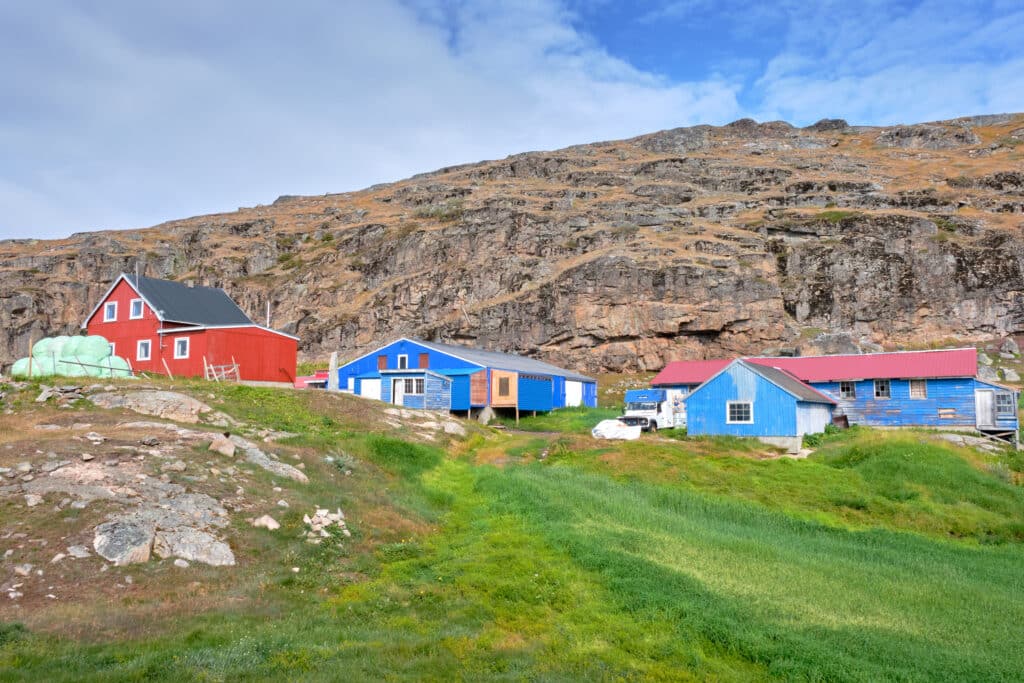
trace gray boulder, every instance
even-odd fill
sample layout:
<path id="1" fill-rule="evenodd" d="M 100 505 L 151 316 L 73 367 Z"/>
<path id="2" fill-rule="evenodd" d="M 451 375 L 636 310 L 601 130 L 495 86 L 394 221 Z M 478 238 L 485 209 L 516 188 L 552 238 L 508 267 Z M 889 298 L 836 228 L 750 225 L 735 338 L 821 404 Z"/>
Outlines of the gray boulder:
<path id="1" fill-rule="evenodd" d="M 990 356 L 980 350 L 978 353 L 978 361 L 980 365 L 987 366 L 991 366 L 993 362 Z"/>
<path id="2" fill-rule="evenodd" d="M 1001 344 L 999 348 L 1001 352 L 1012 354 L 1020 354 L 1020 347 L 1012 337 L 1007 337 Z"/>
<path id="3" fill-rule="evenodd" d="M 161 558 L 175 557 L 189 561 L 195 561 L 214 566 L 231 566 L 235 565 L 235 559 L 230 547 L 207 532 L 195 529 L 178 529 L 157 532 L 154 542 L 154 553 Z"/>
<path id="4" fill-rule="evenodd" d="M 1005 381 L 1015 383 L 1019 383 L 1021 379 L 1020 375 L 1014 369 L 1005 368 L 1003 371 L 1003 377 Z"/>
<path id="5" fill-rule="evenodd" d="M 92 395 L 89 399 L 97 406 L 110 409 L 117 408 L 124 408 L 138 413 L 162 418 L 178 422 L 193 423 L 199 422 L 199 414 L 213 410 L 207 405 L 189 396 L 176 392 L 148 390 L 121 393 L 105 392 Z"/>
<path id="6" fill-rule="evenodd" d="M 149 560 L 154 541 L 154 533 L 152 528 L 138 524 L 121 520 L 110 521 L 96 527 L 93 545 L 98 554 L 118 566 L 124 566 L 129 564 L 145 562 Z"/>
<path id="7" fill-rule="evenodd" d="M 989 366 L 982 365 L 978 367 L 978 378 L 985 381 L 999 382 L 999 376 L 997 370 Z"/>

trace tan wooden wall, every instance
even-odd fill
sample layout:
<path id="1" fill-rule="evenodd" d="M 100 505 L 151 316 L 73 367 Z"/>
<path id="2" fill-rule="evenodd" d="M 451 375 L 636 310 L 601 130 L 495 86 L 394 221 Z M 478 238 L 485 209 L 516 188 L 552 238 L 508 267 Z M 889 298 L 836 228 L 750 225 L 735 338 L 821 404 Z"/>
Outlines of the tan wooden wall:
<path id="1" fill-rule="evenodd" d="M 510 371 L 496 370 L 491 370 L 491 405 L 495 407 L 515 407 L 518 402 L 518 373 Z M 500 390 L 503 384 L 503 380 L 507 380 L 507 386 L 508 390 L 507 395 L 502 395 Z"/>

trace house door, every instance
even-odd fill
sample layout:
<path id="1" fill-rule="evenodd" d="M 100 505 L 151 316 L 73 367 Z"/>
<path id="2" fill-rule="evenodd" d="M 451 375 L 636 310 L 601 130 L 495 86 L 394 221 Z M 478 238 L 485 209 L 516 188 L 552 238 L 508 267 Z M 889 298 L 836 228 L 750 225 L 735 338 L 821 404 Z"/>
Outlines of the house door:
<path id="1" fill-rule="evenodd" d="M 976 417 L 976 426 L 979 428 L 995 428 L 995 415 L 994 392 L 990 390 L 975 390 Z"/>
<path id="2" fill-rule="evenodd" d="M 405 379 L 393 379 L 392 392 L 392 403 L 399 405 L 404 405 L 404 399 Z"/>

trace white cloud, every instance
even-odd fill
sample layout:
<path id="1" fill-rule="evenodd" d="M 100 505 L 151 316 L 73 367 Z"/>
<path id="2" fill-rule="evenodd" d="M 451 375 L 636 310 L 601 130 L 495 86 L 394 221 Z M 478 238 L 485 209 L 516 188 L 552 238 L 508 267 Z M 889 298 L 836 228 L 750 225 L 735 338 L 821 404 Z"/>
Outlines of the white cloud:
<path id="1" fill-rule="evenodd" d="M 0 28 L 0 59 L 18 58 L 26 68 L 0 72 L 0 105 L 17 104 L 0 126 L 17 144 L 0 164 L 0 178 L 29 194 L 7 194 L 8 208 L 0 218 L 0 237 L 65 234 L 81 229 L 137 227 L 173 218 L 267 202 L 279 194 L 313 194 L 354 189 L 450 164 L 504 156 L 516 152 L 627 136 L 679 125 L 737 118 L 736 85 L 717 78 L 697 83 L 673 83 L 633 68 L 572 27 L 570 15 L 554 0 L 522 2 L 427 4 L 315 2 L 262 12 L 240 2 L 235 12 L 209 10 L 198 4 L 166 16 L 129 3 L 98 14 L 56 2 L 11 21 L 34 48 L 4 47 Z M 203 23 L 181 21 L 194 10 Z M 50 54 L 36 60 L 34 50 Z"/>

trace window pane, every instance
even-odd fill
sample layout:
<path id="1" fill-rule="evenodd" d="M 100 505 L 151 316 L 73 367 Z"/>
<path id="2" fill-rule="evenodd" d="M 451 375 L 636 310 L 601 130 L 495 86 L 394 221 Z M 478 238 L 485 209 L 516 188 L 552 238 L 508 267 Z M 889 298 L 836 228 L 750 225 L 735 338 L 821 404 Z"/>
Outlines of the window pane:
<path id="1" fill-rule="evenodd" d="M 499 396 L 509 396 L 509 378 L 503 377 L 499 379 Z"/>
<path id="2" fill-rule="evenodd" d="M 874 385 L 874 392 L 875 398 L 890 398 L 890 385 L 889 380 L 875 380 Z"/>
<path id="3" fill-rule="evenodd" d="M 415 394 L 424 394 L 424 379 L 415 379 Z"/>
<path id="4" fill-rule="evenodd" d="M 926 384 L 924 380 L 910 380 L 910 398 L 926 398 Z"/>
<path id="5" fill-rule="evenodd" d="M 414 389 L 414 383 L 412 379 L 404 379 L 404 389 L 405 393 L 409 393 L 409 394 L 413 393 Z"/>

